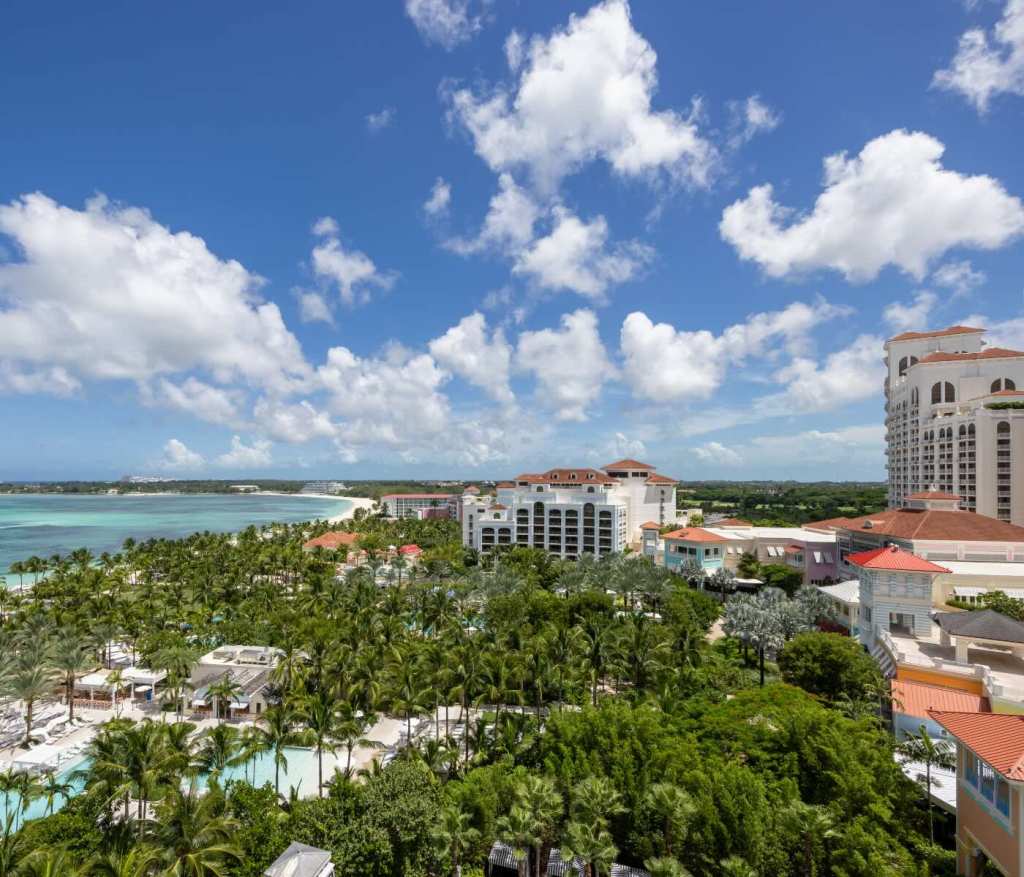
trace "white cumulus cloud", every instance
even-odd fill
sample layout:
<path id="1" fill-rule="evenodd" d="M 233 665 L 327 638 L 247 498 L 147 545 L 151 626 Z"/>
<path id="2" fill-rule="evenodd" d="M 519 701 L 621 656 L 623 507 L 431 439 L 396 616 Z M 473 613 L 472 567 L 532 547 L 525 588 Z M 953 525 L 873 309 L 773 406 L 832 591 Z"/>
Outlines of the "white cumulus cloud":
<path id="1" fill-rule="evenodd" d="M 599 396 L 606 381 L 615 377 L 616 373 L 598 333 L 598 321 L 593 311 L 582 309 L 562 316 L 560 329 L 547 329 L 520 333 L 516 354 L 516 366 L 520 371 L 532 373 L 537 381 L 537 395 L 539 402 L 554 413 L 557 419 L 567 421 L 582 421 L 587 419 L 587 409 Z"/>
<path id="2" fill-rule="evenodd" d="M 819 299 L 811 303 L 793 302 L 781 311 L 753 314 L 744 322 L 729 326 L 719 336 L 707 330 L 680 330 L 668 323 L 653 323 L 644 312 L 633 312 L 624 319 L 620 334 L 620 344 L 626 381 L 637 398 L 659 401 L 687 398 L 706 399 L 722 384 L 729 366 L 772 352 L 777 344 L 795 354 L 806 351 L 808 332 L 820 323 L 849 313 L 848 309 Z"/>
<path id="3" fill-rule="evenodd" d="M 285 391 L 308 378 L 311 372 L 297 340 L 286 327 L 276 304 L 259 299 L 262 280 L 234 260 L 223 260 L 211 253 L 202 239 L 186 231 L 172 232 L 139 208 L 113 205 L 100 196 L 89 201 L 83 211 L 65 206 L 37 192 L 0 206 L 0 234 L 9 236 L 16 249 L 16 259 L 0 262 L 0 371 L 31 376 L 39 367 L 67 388 L 84 379 L 144 381 L 200 369 L 220 384 L 235 381 Z"/>
<path id="4" fill-rule="evenodd" d="M 561 179 L 597 158 L 606 161 L 615 172 L 626 177 L 667 176 L 674 181 L 701 186 L 708 184 L 718 161 L 715 148 L 699 129 L 696 109 L 684 114 L 671 110 L 653 110 L 652 100 L 657 87 L 657 56 L 652 46 L 633 28 L 626 0 L 604 0 L 582 15 L 571 15 L 568 25 L 545 38 L 536 37 L 526 43 L 520 39 L 506 45 L 506 54 L 517 76 L 513 85 L 481 93 L 462 87 L 450 92 L 451 114 L 472 136 L 477 154 L 496 172 L 527 168 L 540 190 L 553 191 Z"/>
<path id="5" fill-rule="evenodd" d="M 498 328 L 488 335 L 485 316 L 475 311 L 443 334 L 429 343 L 429 351 L 436 361 L 442 366 L 482 389 L 499 402 L 508 403 L 515 399 L 509 384 L 512 352 L 502 330 Z"/>
<path id="6" fill-rule="evenodd" d="M 210 385 L 193 377 L 188 377 L 185 381 L 178 383 L 162 378 L 152 388 L 147 385 L 143 385 L 142 397 L 144 402 L 155 407 L 164 407 L 187 413 L 200 419 L 217 424 L 232 424 L 238 421 L 240 417 L 239 406 L 242 394 L 235 390 Z"/>
<path id="7" fill-rule="evenodd" d="M 892 265 L 920 280 L 927 274 L 930 262 L 956 246 L 988 250 L 999 248 L 1024 232 L 1024 207 L 1019 199 L 1007 193 L 999 181 L 984 175 L 969 176 L 942 167 L 943 143 L 925 133 L 896 130 L 868 142 L 855 158 L 839 152 L 824 161 L 824 189 L 810 212 L 798 214 L 776 202 L 770 183 L 752 188 L 747 196 L 726 208 L 719 227 L 722 236 L 744 260 L 756 261 L 768 276 L 781 277 L 822 269 L 834 269 L 855 283 L 874 279 L 886 265 Z"/>
<path id="8" fill-rule="evenodd" d="M 167 470 L 194 470 L 205 466 L 205 460 L 202 455 L 190 449 L 182 442 L 175 438 L 171 438 L 165 444 L 163 450 L 163 456 L 158 464 L 160 468 Z"/>
<path id="9" fill-rule="evenodd" d="M 429 216 L 438 216 L 447 212 L 451 199 L 451 185 L 439 176 L 435 181 L 429 197 L 423 206 L 424 212 Z"/>
<path id="10" fill-rule="evenodd" d="M 969 260 L 964 260 L 942 264 L 933 273 L 931 279 L 935 285 L 951 290 L 955 298 L 968 295 L 975 289 L 985 283 L 987 276 L 983 271 L 975 270 Z"/>
<path id="11" fill-rule="evenodd" d="M 961 35 L 956 53 L 949 66 L 934 73 L 933 84 L 937 87 L 958 92 L 971 102 L 979 112 L 986 112 L 993 98 L 1001 94 L 1024 95 L 1024 0 L 1007 0 L 1002 16 L 990 34 L 981 28 L 971 28 Z"/>
<path id="12" fill-rule="evenodd" d="M 519 254 L 513 266 L 513 273 L 530 277 L 540 288 L 556 291 L 568 290 L 590 298 L 601 299 L 610 286 L 623 283 L 635 277 L 653 258 L 653 249 L 637 241 L 621 242 L 608 248 L 608 226 L 604 217 L 599 215 L 589 222 L 584 221 L 563 206 L 556 206 L 553 211 L 553 225 L 549 234 L 536 240 Z"/>
<path id="13" fill-rule="evenodd" d="M 763 102 L 759 95 L 754 94 L 748 97 L 745 101 L 732 103 L 729 108 L 731 113 L 730 128 L 732 132 L 728 144 L 735 149 L 750 141 L 759 134 L 769 132 L 778 127 L 782 119 L 782 115 Z"/>
<path id="14" fill-rule="evenodd" d="M 754 410 L 765 416 L 769 416 L 826 411 L 876 395 L 881 395 L 885 371 L 882 359 L 884 339 L 870 335 L 861 335 L 848 346 L 830 354 L 821 362 L 807 357 L 798 357 L 774 374 L 774 379 L 785 387 L 782 391 L 759 399 Z"/>
<path id="15" fill-rule="evenodd" d="M 737 466 L 743 463 L 743 458 L 737 451 L 717 441 L 710 441 L 692 449 L 698 459 L 703 462 L 721 466 Z"/>
<path id="16" fill-rule="evenodd" d="M 439 45 L 450 51 L 458 45 L 471 39 L 482 27 L 482 15 L 472 13 L 469 0 L 405 0 L 405 10 L 425 42 Z"/>
<path id="17" fill-rule="evenodd" d="M 372 133 L 376 133 L 388 127 L 393 123 L 396 116 L 396 110 L 392 107 L 385 107 L 376 112 L 366 115 L 366 122 L 368 130 Z"/>
<path id="18" fill-rule="evenodd" d="M 322 239 L 312 250 L 312 264 L 314 272 L 318 277 L 335 285 L 343 301 L 347 304 L 369 301 L 371 288 L 391 289 L 397 277 L 393 272 L 379 270 L 373 261 L 362 251 L 345 249 L 339 237 L 337 221 L 330 217 L 323 217 L 314 224 L 314 232 Z"/>
<path id="19" fill-rule="evenodd" d="M 927 290 L 922 290 L 917 292 L 911 303 L 893 302 L 884 309 L 883 318 L 896 334 L 907 331 L 920 331 L 927 328 L 930 314 L 938 300 L 935 294 Z"/>
<path id="20" fill-rule="evenodd" d="M 218 465 L 226 468 L 247 470 L 266 467 L 272 463 L 271 443 L 264 439 L 254 439 L 250 445 L 246 445 L 239 435 L 233 435 L 231 442 L 231 446 L 229 451 L 217 457 L 216 461 Z"/>

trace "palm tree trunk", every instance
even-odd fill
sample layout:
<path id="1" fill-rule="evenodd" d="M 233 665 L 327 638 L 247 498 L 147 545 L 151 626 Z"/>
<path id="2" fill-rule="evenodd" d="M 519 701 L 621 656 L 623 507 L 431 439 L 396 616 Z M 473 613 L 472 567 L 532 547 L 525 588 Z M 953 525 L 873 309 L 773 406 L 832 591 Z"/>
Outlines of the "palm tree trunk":
<path id="1" fill-rule="evenodd" d="M 318 796 L 322 798 L 323 796 L 323 751 L 321 746 L 317 746 L 318 766 Z"/>
<path id="2" fill-rule="evenodd" d="M 66 684 L 67 688 L 67 698 L 69 709 L 69 724 L 74 722 L 74 676 L 70 675 Z"/>
<path id="3" fill-rule="evenodd" d="M 760 685 L 762 688 L 765 683 L 765 651 L 763 646 L 759 646 L 759 663 Z"/>
<path id="4" fill-rule="evenodd" d="M 934 835 L 934 829 L 933 806 L 931 792 L 931 759 L 929 758 L 926 763 L 926 780 L 927 784 L 926 793 L 928 802 L 930 839 L 933 846 L 935 842 Z"/>

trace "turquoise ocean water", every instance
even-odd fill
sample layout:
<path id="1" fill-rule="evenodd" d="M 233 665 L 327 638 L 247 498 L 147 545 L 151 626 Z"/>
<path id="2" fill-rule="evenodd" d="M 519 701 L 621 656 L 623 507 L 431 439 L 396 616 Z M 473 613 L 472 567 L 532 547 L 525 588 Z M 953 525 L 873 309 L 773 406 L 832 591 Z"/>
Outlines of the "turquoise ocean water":
<path id="1" fill-rule="evenodd" d="M 140 541 L 152 538 L 180 538 L 198 531 L 237 532 L 249 526 L 275 522 L 292 523 L 342 514 L 351 504 L 347 500 L 296 496 L 242 495 L 186 495 L 134 496 L 21 494 L 0 496 L 0 575 L 6 574 L 7 587 L 17 587 L 19 578 L 6 573 L 12 562 L 35 556 L 46 558 L 85 547 L 95 554 L 117 551 L 128 536 Z"/>

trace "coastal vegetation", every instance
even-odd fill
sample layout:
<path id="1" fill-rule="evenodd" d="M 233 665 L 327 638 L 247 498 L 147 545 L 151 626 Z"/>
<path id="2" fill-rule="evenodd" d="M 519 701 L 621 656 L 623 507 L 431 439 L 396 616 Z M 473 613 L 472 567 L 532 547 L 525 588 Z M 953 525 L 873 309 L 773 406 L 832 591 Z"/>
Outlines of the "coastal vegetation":
<path id="1" fill-rule="evenodd" d="M 887 486 L 883 483 L 839 482 L 688 482 L 677 491 L 677 502 L 680 508 L 701 508 L 704 514 L 723 513 L 744 519 L 761 526 L 796 526 L 815 521 L 841 517 L 854 517 L 883 510 L 887 503 Z"/>
<path id="2" fill-rule="evenodd" d="M 4 782 L 24 800 L 44 798 L 48 814 L 18 827 L 9 813 L 0 833 L 0 876 L 49 874 L 186 875 L 193 877 L 257 877 L 292 840 L 328 849 L 340 875 L 481 875 L 493 842 L 503 842 L 520 874 L 543 875 L 552 848 L 601 877 L 617 862 L 649 869 L 653 875 L 840 875 L 846 877 L 952 873 L 951 854 L 929 841 L 929 816 L 919 791 L 894 761 L 894 741 L 878 719 L 878 679 L 838 635 L 813 631 L 814 594 L 771 591 L 725 603 L 725 638 L 708 637 L 724 605 L 638 556 L 562 563 L 532 549 L 514 548 L 485 563 L 461 546 L 457 521 L 385 520 L 363 514 L 343 527 L 357 533 L 366 563 L 339 575 L 337 554 L 301 549 L 307 538 L 328 528 L 324 522 L 134 543 L 99 559 L 83 551 L 45 561 L 48 575 L 27 592 L 0 591 L 0 684 L 7 696 L 29 703 L 61 695 L 73 675 L 106 662 L 109 642 L 124 643 L 141 665 L 168 671 L 162 710 L 141 723 L 111 716 L 89 745 L 74 794 L 53 778 L 12 774 Z M 175 722 L 196 656 L 227 642 L 280 648 L 269 711 L 252 724 L 219 723 L 197 735 L 190 721 Z M 286 787 L 282 770 L 294 746 L 341 755 L 339 768 L 308 798 Z M 407 731 L 393 759 L 353 771 L 351 755 L 377 717 L 395 716 Z M 273 759 L 275 779 L 254 788 L 249 769 L 259 755 Z M 392 559 L 388 546 L 415 542 L 425 550 L 418 565 Z M 222 779 L 229 768 L 241 766 L 245 779 Z"/>

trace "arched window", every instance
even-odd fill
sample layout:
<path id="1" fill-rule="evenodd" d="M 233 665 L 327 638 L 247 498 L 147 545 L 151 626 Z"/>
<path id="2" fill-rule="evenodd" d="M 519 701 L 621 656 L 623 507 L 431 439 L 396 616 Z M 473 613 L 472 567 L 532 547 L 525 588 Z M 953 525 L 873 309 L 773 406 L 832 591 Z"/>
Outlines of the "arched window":
<path id="1" fill-rule="evenodd" d="M 1000 421 L 997 426 L 997 434 L 1001 436 L 1009 433 L 1011 428 L 1009 422 L 1005 421 Z"/>
<path id="2" fill-rule="evenodd" d="M 1016 390 L 1015 383 L 1012 379 L 1006 378 L 1000 378 L 992 382 L 990 390 L 993 393 L 1005 390 Z"/>
<path id="3" fill-rule="evenodd" d="M 915 386 L 911 391 L 911 405 L 918 405 L 919 401 L 919 391 Z"/>
<path id="4" fill-rule="evenodd" d="M 955 390 L 954 385 L 950 382 L 944 382 L 944 401 L 947 403 L 951 403 L 955 402 Z"/>
<path id="5" fill-rule="evenodd" d="M 587 491 L 589 493 L 593 493 L 595 492 L 595 488 L 592 486 L 588 486 Z"/>
<path id="6" fill-rule="evenodd" d="M 942 400 L 942 385 L 939 381 L 932 385 L 931 394 L 931 404 L 939 404 Z"/>
<path id="7" fill-rule="evenodd" d="M 968 426 L 968 434 L 971 438 L 975 435 L 975 426 L 973 423 Z"/>
<path id="8" fill-rule="evenodd" d="M 541 501 L 534 502 L 534 516 L 543 516 L 544 512 L 544 505 Z"/>
<path id="9" fill-rule="evenodd" d="M 958 437 L 962 438 L 966 437 L 967 431 L 965 425 L 960 425 L 958 433 Z"/>
<path id="10" fill-rule="evenodd" d="M 918 358 L 915 356 L 911 356 L 909 362 L 909 366 L 913 366 L 914 365 L 918 362 Z"/>
<path id="11" fill-rule="evenodd" d="M 903 376 L 905 374 L 908 367 L 908 357 L 904 357 L 899 360 L 898 368 L 898 372 L 899 376 Z"/>

